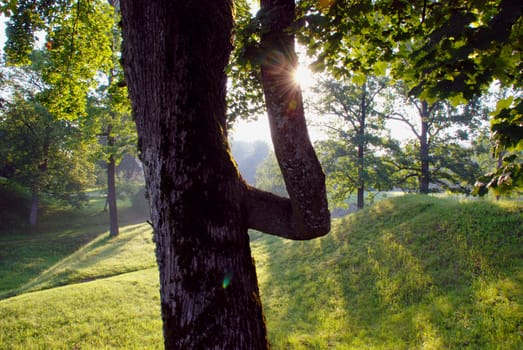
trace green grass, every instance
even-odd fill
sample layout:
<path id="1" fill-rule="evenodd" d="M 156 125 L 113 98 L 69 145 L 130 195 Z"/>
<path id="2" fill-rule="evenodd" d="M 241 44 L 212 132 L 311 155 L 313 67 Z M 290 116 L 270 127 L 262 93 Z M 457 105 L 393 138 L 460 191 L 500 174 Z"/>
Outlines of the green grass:
<path id="1" fill-rule="evenodd" d="M 270 340 L 275 349 L 523 349 L 523 206 L 515 202 L 470 201 L 419 196 L 404 196 L 381 201 L 369 208 L 334 222 L 332 233 L 323 238 L 307 242 L 293 242 L 257 233 L 252 233 L 251 246 L 256 263 Z M 28 263 L 32 259 L 54 260 L 32 270 L 32 278 L 16 276 L 23 273 L 1 271 L 2 288 L 6 277 L 11 278 L 10 293 L 20 295 L 0 301 L 0 349 L 161 349 L 161 323 L 159 313 L 158 286 L 150 228 L 146 223 L 123 226 L 120 237 L 110 239 L 96 226 L 91 232 L 88 225 L 81 230 L 62 231 L 58 234 L 40 233 L 45 238 L 24 251 L 23 236 L 16 236 L 18 248 L 5 245 L 9 237 L 3 237 L 0 242 L 1 270 L 20 259 Z M 46 289 L 38 292 L 26 293 L 26 290 Z"/>
<path id="2" fill-rule="evenodd" d="M 330 236 L 309 242 L 291 242 L 273 238 L 258 238 L 252 243 L 256 258 L 264 305 L 268 323 L 269 337 L 277 349 L 523 349 L 523 226 L 522 207 L 515 204 L 498 204 L 439 199 L 429 197 L 407 196 L 383 201 L 370 208 L 335 222 Z"/>
<path id="3" fill-rule="evenodd" d="M 161 322 L 159 303 L 157 269 L 153 268 L 121 275 L 116 277 L 79 284 L 75 284 L 18 296 L 0 302 L 0 349 L 116 349 L 160 349 L 162 342 Z"/>
<path id="4" fill-rule="evenodd" d="M 141 213 L 136 213 L 127 202 L 120 202 L 119 221 L 125 226 L 121 227 L 121 235 L 115 238 L 108 238 L 108 213 L 102 211 L 104 203 L 102 198 L 94 198 L 88 207 L 81 209 L 64 208 L 48 206 L 42 212 L 41 221 L 36 229 L 0 230 L 0 299 L 25 292 L 93 279 L 151 267 L 155 265 L 151 228 L 145 222 L 145 216 Z"/>

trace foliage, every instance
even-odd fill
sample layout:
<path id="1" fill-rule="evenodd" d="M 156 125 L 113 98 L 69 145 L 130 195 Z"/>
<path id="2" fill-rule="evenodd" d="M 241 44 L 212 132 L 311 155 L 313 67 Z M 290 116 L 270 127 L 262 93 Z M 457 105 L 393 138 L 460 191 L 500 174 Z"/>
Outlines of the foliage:
<path id="1" fill-rule="evenodd" d="M 387 143 L 384 128 L 385 120 L 382 113 L 377 111 L 380 94 L 385 88 L 387 83 L 386 79 L 380 79 L 370 76 L 360 86 L 353 81 L 343 80 L 336 81 L 331 79 L 324 80 L 314 90 L 317 95 L 317 100 L 312 104 L 316 113 L 321 116 L 318 123 L 323 126 L 329 138 L 315 143 L 320 159 L 327 173 L 327 183 L 330 198 L 329 202 L 331 206 L 345 207 L 347 198 L 357 190 L 362 198 L 358 198 L 358 207 L 363 208 L 363 192 L 365 188 L 375 191 L 391 190 L 393 186 L 391 179 L 391 167 L 384 163 L 381 155 Z"/>
<path id="2" fill-rule="evenodd" d="M 521 160 L 519 154 L 523 132 L 520 125 L 523 108 L 521 93 L 523 64 L 521 58 L 523 43 L 523 23 L 521 2 L 516 0 L 477 1 L 464 4 L 460 2 L 397 1 L 393 0 L 367 1 L 324 1 L 302 0 L 300 4 L 301 14 L 299 37 L 310 53 L 317 58 L 314 67 L 331 71 L 334 75 L 353 75 L 360 79 L 371 73 L 384 73 L 388 70 L 395 79 L 405 82 L 408 86 L 410 95 L 414 95 L 431 104 L 439 99 L 450 99 L 454 105 L 469 100 L 485 91 L 493 81 L 497 80 L 505 87 L 514 89 L 513 96 L 502 100 L 491 120 L 493 136 L 496 141 L 495 155 L 511 152 L 498 170 L 488 175 L 490 181 L 479 183 L 484 192 L 489 187 L 496 187 L 500 192 L 521 184 Z"/>
<path id="3" fill-rule="evenodd" d="M 386 118 L 404 124 L 413 136 L 402 145 L 389 144 L 389 160 L 396 168 L 395 178 L 398 185 L 409 191 L 417 190 L 425 193 L 429 191 L 429 184 L 433 186 L 431 191 L 448 190 L 453 192 L 470 193 L 476 180 L 481 174 L 481 168 L 473 159 L 473 149 L 470 145 L 471 140 L 479 135 L 485 122 L 487 112 L 481 100 L 473 99 L 462 105 L 454 106 L 446 100 L 439 100 L 430 104 L 408 96 L 403 86 L 397 84 L 391 94 L 398 94 L 388 100 L 388 104 Z"/>
<path id="4" fill-rule="evenodd" d="M 317 141 L 315 145 L 321 162 L 326 172 L 327 177 L 326 181 L 329 198 L 329 205 L 331 209 L 338 208 L 346 208 L 349 197 L 358 189 L 360 182 L 358 178 L 358 169 L 360 165 L 360 161 L 357 157 L 357 152 L 347 139 L 330 137 L 328 140 Z M 363 180 L 366 188 L 374 194 L 381 191 L 386 191 L 392 189 L 394 185 L 394 172 L 396 168 L 388 162 L 383 153 L 371 147 L 365 156 L 364 163 Z"/>
<path id="5" fill-rule="evenodd" d="M 523 300 L 521 270 L 523 266 L 521 205 L 516 202 L 473 201 L 412 195 L 385 200 L 334 223 L 332 235 L 313 241 L 293 242 L 251 232 L 251 246 L 256 262 L 271 344 L 274 349 L 338 348 L 343 349 L 471 348 L 492 349 L 522 347 L 521 327 Z M 40 240 L 40 250 L 18 250 L 18 256 L 8 255 L 6 265 L 20 260 L 40 261 L 62 245 L 70 246 L 54 263 L 73 277 L 82 266 L 89 282 L 20 295 L 0 301 L 0 341 L 9 348 L 46 347 L 59 349 L 77 346 L 83 348 L 98 347 L 160 349 L 161 335 L 157 269 L 139 267 L 140 271 L 105 278 L 104 251 L 121 252 L 136 252 L 141 259 L 121 259 L 122 264 L 114 267 L 114 274 L 131 269 L 140 262 L 154 261 L 148 225 L 129 226 L 120 237 L 112 239 L 94 233 L 86 215 L 69 234 L 54 229 L 40 237 L 16 236 L 0 237 L 7 251 L 16 243 L 20 248 L 36 237 Z M 49 286 L 58 281 L 52 273 L 45 273 Z M 75 249 L 71 239 L 77 240 Z"/>
<path id="6" fill-rule="evenodd" d="M 3 227 L 10 228 L 16 228 L 23 225 L 20 224 L 26 221 L 27 214 L 30 206 L 30 196 L 26 189 L 15 183 L 6 179 L 5 183 L 0 182 L 0 221 Z M 0 230 L 0 236 L 2 231 Z"/>
<path id="7" fill-rule="evenodd" d="M 251 6 L 249 0 L 235 0 L 235 4 L 236 14 L 235 18 L 234 39 L 235 43 L 228 69 L 229 84 L 228 88 L 227 101 L 228 108 L 227 115 L 227 122 L 230 127 L 238 119 L 253 119 L 265 110 L 264 99 L 261 84 L 261 73 L 259 65 L 261 61 L 255 61 L 249 58 L 253 49 L 259 45 L 260 36 L 258 30 L 258 23 L 256 19 L 251 19 Z"/>
<path id="8" fill-rule="evenodd" d="M 36 32 L 46 33 L 44 52 L 45 64 L 41 69 L 43 82 L 48 86 L 44 106 L 59 119 L 72 119 L 86 114 L 86 101 L 89 90 L 96 85 L 96 75 L 100 70 L 111 66 L 111 30 L 113 22 L 113 8 L 105 1 L 75 1 L 71 0 L 58 2 L 43 0 L 25 0 L 21 1 L 3 1 L 0 9 L 9 19 L 7 26 L 7 39 L 5 51 L 8 65 L 27 65 L 31 62 L 30 55 L 36 47 Z"/>
<path id="9" fill-rule="evenodd" d="M 95 123 L 98 130 L 93 136 L 99 137 L 101 146 L 99 158 L 109 162 L 109 157 L 113 157 L 117 166 L 123 158 L 125 154 L 136 155 L 137 151 L 136 147 L 137 141 L 136 127 L 131 115 L 131 106 L 126 85 L 124 81 L 124 75 L 122 67 L 120 63 L 121 39 L 121 34 L 117 24 L 120 19 L 118 14 L 115 14 L 112 20 L 110 43 L 111 55 L 110 57 L 111 65 L 101 66 L 97 78 L 100 82 L 95 91 L 90 91 L 87 103 L 89 115 L 92 123 Z"/>
<path id="10" fill-rule="evenodd" d="M 79 205 L 83 197 L 82 192 L 87 185 L 92 182 L 93 165 L 90 158 L 91 154 L 88 145 L 84 143 L 82 133 L 77 124 L 64 120 L 58 120 L 40 103 L 41 93 L 26 98 L 17 93 L 11 101 L 5 103 L 0 126 L 0 133 L 4 134 L 1 140 L 1 160 L 12 169 L 11 179 L 25 185 L 34 190 L 46 193 L 57 199 L 61 199 L 71 204 Z"/>
<path id="11" fill-rule="evenodd" d="M 102 160 L 108 162 L 110 156 L 113 156 L 117 166 L 126 154 L 136 155 L 137 151 L 136 147 L 137 141 L 136 127 L 132 118 L 130 108 L 130 103 L 127 96 L 127 92 L 126 88 L 117 86 L 118 82 L 112 82 L 111 85 L 102 85 L 98 87 L 96 94 L 91 96 L 88 102 L 88 115 L 95 128 L 101 132 L 91 134 L 93 137 L 98 139 L 100 146 L 98 150 L 99 154 L 97 158 Z M 115 140 L 112 142 L 108 142 L 109 139 Z"/>
<path id="12" fill-rule="evenodd" d="M 519 191 L 523 186 L 523 163 L 521 159 L 521 153 L 523 150 L 523 142 L 521 138 L 523 134 L 523 130 L 520 125 L 523 112 L 523 106 L 522 99 L 509 96 L 498 101 L 496 109 L 492 114 L 491 127 L 494 144 L 493 151 L 493 156 L 498 159 L 497 167 L 491 172 L 480 178 L 476 184 L 474 194 L 485 195 L 490 189 L 497 195 L 510 193 Z M 514 92 L 514 96 L 521 94 L 521 90 Z"/>

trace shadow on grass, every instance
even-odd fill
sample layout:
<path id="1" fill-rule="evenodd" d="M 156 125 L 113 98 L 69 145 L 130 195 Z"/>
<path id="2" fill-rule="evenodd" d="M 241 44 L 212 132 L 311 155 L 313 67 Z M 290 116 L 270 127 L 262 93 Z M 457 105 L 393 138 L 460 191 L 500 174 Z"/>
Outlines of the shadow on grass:
<path id="1" fill-rule="evenodd" d="M 150 234 L 142 232 L 150 232 L 150 228 L 145 223 L 146 215 L 128 207 L 121 208 L 119 217 L 122 234 L 115 238 L 109 238 L 107 231 L 108 227 L 108 214 L 100 211 L 99 206 L 91 206 L 89 210 L 77 211 L 65 210 L 58 208 L 48 212 L 46 217 L 39 229 L 29 233 L 17 233 L 4 235 L 0 241 L 0 299 L 16 295 L 26 291 L 53 287 L 76 281 L 98 278 L 99 275 L 110 276 L 122 271 L 127 272 L 143 266 L 151 267 L 150 262 L 138 264 L 127 261 L 112 261 L 117 268 L 111 272 L 111 268 L 105 264 L 104 268 L 99 271 L 95 269 L 89 272 L 87 266 L 79 266 L 78 261 L 94 266 L 99 262 L 108 261 L 111 256 L 120 254 L 123 248 L 138 235 L 143 234 L 145 240 L 150 242 Z M 134 234 L 126 234 L 127 230 L 138 223 L 141 228 Z M 96 251 L 99 256 L 88 258 L 84 256 L 80 259 L 81 253 Z M 124 265 L 129 264 L 129 269 Z M 82 270 L 79 274 L 78 268 Z"/>
<path id="2" fill-rule="evenodd" d="M 389 348 L 400 349 L 423 348 L 479 348 L 483 349 L 520 348 L 523 344 L 523 249 L 521 208 L 504 208 L 488 203 L 469 203 L 430 198 L 411 197 L 386 201 L 336 223 L 330 236 L 308 242 L 291 242 L 272 237 L 254 240 L 252 244 L 258 267 L 262 297 L 267 318 L 270 339 L 275 349 L 328 349 Z"/>
<path id="3" fill-rule="evenodd" d="M 152 235 L 147 224 L 139 224 L 122 227 L 119 237 L 109 237 L 106 233 L 100 235 L 90 242 L 54 264 L 16 290 L 16 294 L 32 291 L 46 289 L 68 284 L 84 282 L 117 275 L 123 273 L 154 267 L 154 249 L 152 241 Z"/>

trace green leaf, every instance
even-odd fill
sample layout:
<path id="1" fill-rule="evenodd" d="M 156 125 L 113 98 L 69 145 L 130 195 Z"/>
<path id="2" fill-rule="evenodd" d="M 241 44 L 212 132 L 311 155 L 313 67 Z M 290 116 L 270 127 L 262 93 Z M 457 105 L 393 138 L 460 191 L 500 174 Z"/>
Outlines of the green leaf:
<path id="1" fill-rule="evenodd" d="M 374 74 L 378 76 L 383 76 L 386 74 L 386 70 L 388 67 L 388 63 L 383 61 L 382 61 L 375 63 L 375 64 L 373 68 Z"/>

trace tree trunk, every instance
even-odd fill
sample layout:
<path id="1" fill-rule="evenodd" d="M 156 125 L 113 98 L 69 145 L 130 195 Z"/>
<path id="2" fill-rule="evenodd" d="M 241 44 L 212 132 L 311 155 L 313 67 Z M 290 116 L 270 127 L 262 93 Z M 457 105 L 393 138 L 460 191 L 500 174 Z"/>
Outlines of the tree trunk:
<path id="1" fill-rule="evenodd" d="M 500 169 L 503 165 L 503 161 L 504 153 L 506 152 L 499 152 L 497 159 L 497 164 L 496 169 Z M 500 196 L 498 193 L 495 197 L 498 202 L 500 200 Z"/>
<path id="2" fill-rule="evenodd" d="M 361 104 L 360 108 L 361 112 L 359 123 L 358 138 L 358 177 L 357 200 L 357 208 L 360 209 L 364 208 L 364 193 L 365 189 L 364 178 L 364 156 L 366 140 L 365 139 L 366 115 L 367 111 L 366 100 L 366 84 L 365 82 L 362 88 Z"/>
<path id="3" fill-rule="evenodd" d="M 118 236 L 119 232 L 118 218 L 117 209 L 116 186 L 116 166 L 114 157 L 111 153 L 107 166 L 107 183 L 108 187 L 107 196 L 107 202 L 109 209 L 109 216 L 110 220 L 109 229 L 110 227 L 109 234 L 112 237 Z M 114 138 L 110 136 L 110 132 L 109 131 L 108 142 L 108 146 L 110 147 L 114 145 Z"/>
<path id="4" fill-rule="evenodd" d="M 29 225 L 32 227 L 36 226 L 37 222 L 38 214 L 39 200 L 39 196 L 38 189 L 37 185 L 32 185 L 31 191 L 32 191 L 31 201 L 31 205 L 29 219 Z"/>
<path id="5" fill-rule="evenodd" d="M 137 127 L 140 156 L 143 163 L 150 204 L 160 276 L 161 306 L 165 347 L 171 349 L 268 349 L 268 344 L 254 265 L 250 252 L 247 230 L 251 227 L 282 236 L 300 239 L 316 237 L 329 231 L 329 221 L 326 199 L 320 197 L 325 189 L 318 194 L 302 196 L 307 204 L 315 195 L 317 200 L 309 212 L 303 211 L 296 198 L 289 200 L 250 187 L 241 178 L 231 158 L 226 132 L 226 81 L 225 70 L 231 49 L 232 18 L 232 1 L 200 0 L 196 1 L 176 0 L 121 0 L 121 7 L 124 43 L 123 63 Z M 322 170 L 308 168 L 301 169 L 301 175 L 293 176 L 295 183 L 289 186 L 299 187 L 306 177 L 322 178 Z M 304 143 L 305 158 L 310 157 L 310 142 Z M 296 127 L 306 134 L 305 123 Z M 301 100 L 292 104 L 302 110 Z M 321 186 L 309 186 L 313 191 Z M 318 213 L 328 216 L 318 218 Z"/>
<path id="6" fill-rule="evenodd" d="M 183 1 L 163 0 L 159 1 L 122 1 L 124 44 L 124 61 L 127 81 L 136 119 L 140 148 L 151 205 L 151 214 L 157 247 L 156 253 L 160 271 L 161 305 L 165 345 L 166 349 L 266 349 L 268 345 L 254 265 L 251 257 L 246 222 L 242 217 L 242 183 L 231 159 L 226 138 L 225 104 L 226 78 L 224 71 L 231 52 L 232 2 L 211 0 Z"/>
<path id="7" fill-rule="evenodd" d="M 429 167 L 430 165 L 428 131 L 428 126 L 429 110 L 427 102 L 422 102 L 422 115 L 420 139 L 420 160 L 421 166 L 420 171 L 419 182 L 420 194 L 429 194 L 430 174 Z"/>

